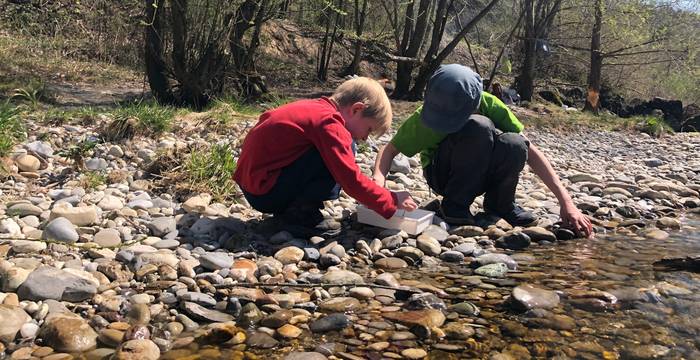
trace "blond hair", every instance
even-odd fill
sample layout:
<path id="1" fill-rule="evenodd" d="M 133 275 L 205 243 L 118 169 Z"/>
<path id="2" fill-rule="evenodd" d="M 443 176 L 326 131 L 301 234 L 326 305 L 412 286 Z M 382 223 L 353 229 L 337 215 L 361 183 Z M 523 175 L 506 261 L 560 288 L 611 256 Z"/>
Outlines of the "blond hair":
<path id="1" fill-rule="evenodd" d="M 336 102 L 339 107 L 349 106 L 358 102 L 362 103 L 366 106 L 362 113 L 364 117 L 374 119 L 376 122 L 373 132 L 376 135 L 381 135 L 390 128 L 392 120 L 392 109 L 387 95 L 384 89 L 378 81 L 365 77 L 356 77 L 341 83 L 330 98 Z"/>

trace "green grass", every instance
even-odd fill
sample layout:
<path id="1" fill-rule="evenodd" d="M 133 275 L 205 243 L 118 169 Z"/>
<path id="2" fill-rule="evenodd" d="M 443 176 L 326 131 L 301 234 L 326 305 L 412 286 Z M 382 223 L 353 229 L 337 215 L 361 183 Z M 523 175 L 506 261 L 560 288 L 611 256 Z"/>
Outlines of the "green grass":
<path id="1" fill-rule="evenodd" d="M 233 149 L 227 144 L 215 144 L 211 148 L 204 150 L 194 150 L 186 161 L 184 168 L 184 181 L 190 184 L 192 189 L 198 191 L 202 191 L 210 193 L 215 199 L 220 200 L 230 197 L 235 191 L 235 184 L 231 177 L 236 168 L 236 161 L 233 154 Z"/>
<path id="2" fill-rule="evenodd" d="M 100 186 L 106 184 L 107 180 L 107 175 L 106 175 L 99 171 L 88 171 L 83 173 L 80 177 L 80 183 L 83 188 L 92 190 L 96 189 Z"/>
<path id="3" fill-rule="evenodd" d="M 96 120 L 98 115 L 105 112 L 103 110 L 89 106 L 83 106 L 85 107 L 71 108 L 66 108 L 50 107 L 45 111 L 34 114 L 34 118 L 44 124 L 52 125 L 56 126 L 66 124 L 77 124 L 88 125 L 93 124 Z"/>
<path id="4" fill-rule="evenodd" d="M 0 102 L 0 157 L 7 156 L 15 144 L 22 141 L 26 138 L 25 128 L 20 118 L 20 110 L 8 101 Z"/>
<path id="5" fill-rule="evenodd" d="M 134 118 L 138 121 L 139 127 L 143 130 L 155 134 L 170 130 L 173 118 L 179 113 L 187 110 L 179 110 L 173 107 L 160 105 L 154 102 L 140 101 L 117 109 L 113 112 L 114 118 Z"/>
<path id="6" fill-rule="evenodd" d="M 671 126 L 662 119 L 652 116 L 648 117 L 637 117 L 631 118 L 636 124 L 635 128 L 639 131 L 648 134 L 653 137 L 659 137 L 665 134 L 670 134 L 674 132 Z"/>

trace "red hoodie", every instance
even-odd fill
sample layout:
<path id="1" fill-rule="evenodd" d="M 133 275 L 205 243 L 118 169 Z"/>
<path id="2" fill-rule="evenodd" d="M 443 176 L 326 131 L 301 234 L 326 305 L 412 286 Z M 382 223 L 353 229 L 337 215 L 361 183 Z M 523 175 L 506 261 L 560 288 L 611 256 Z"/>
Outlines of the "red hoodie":
<path id="1" fill-rule="evenodd" d="M 317 148 L 328 170 L 345 192 L 369 208 L 387 218 L 392 216 L 397 208 L 395 195 L 387 189 L 379 186 L 360 171 L 351 148 L 352 138 L 336 105 L 329 98 L 297 101 L 263 113 L 255 127 L 251 129 L 244 142 L 234 175 L 234 179 L 242 189 L 254 195 L 264 195 L 272 189 L 282 169 L 292 163 L 313 147 Z"/>

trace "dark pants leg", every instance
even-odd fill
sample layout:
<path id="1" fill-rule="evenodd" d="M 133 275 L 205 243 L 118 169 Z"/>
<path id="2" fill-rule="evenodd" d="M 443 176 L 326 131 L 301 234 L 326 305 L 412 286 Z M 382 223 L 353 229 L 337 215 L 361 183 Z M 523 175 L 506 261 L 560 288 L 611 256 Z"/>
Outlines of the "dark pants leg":
<path id="1" fill-rule="evenodd" d="M 312 148 L 294 162 L 283 169 L 274 186 L 268 193 L 261 195 L 253 195 L 243 190 L 244 195 L 252 207 L 259 211 L 266 213 L 282 213 L 295 204 L 317 204 L 320 209 L 324 200 L 333 200 L 339 198 L 340 187 L 330 173 L 316 148 Z"/>
<path id="2" fill-rule="evenodd" d="M 521 135 L 504 133 L 496 129 L 492 121 L 484 116 L 473 114 L 461 130 L 446 137 L 440 144 L 433 157 L 432 163 L 423 170 L 429 186 L 437 193 L 443 196 L 443 208 L 459 209 L 466 211 L 477 196 L 487 192 L 487 198 L 497 206 L 503 206 L 508 201 L 511 208 L 520 172 L 523 168 L 527 157 L 527 142 Z"/>

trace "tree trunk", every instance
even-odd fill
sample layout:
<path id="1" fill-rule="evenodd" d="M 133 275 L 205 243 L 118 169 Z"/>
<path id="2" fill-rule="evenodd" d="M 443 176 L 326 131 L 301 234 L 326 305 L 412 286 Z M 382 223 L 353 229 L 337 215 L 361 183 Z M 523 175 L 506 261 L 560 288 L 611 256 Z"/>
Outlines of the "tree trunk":
<path id="1" fill-rule="evenodd" d="M 520 21 L 521 22 L 524 15 L 524 12 L 521 11 L 517 22 L 514 26 L 509 34 L 507 39 L 504 43 L 499 52 L 497 56 L 492 69 L 489 75 L 488 79 L 485 80 L 483 85 L 485 89 L 489 89 L 491 85 L 494 81 L 494 79 L 502 57 L 513 36 L 520 25 Z"/>
<path id="2" fill-rule="evenodd" d="M 344 0 L 338 0 L 338 10 L 331 8 L 330 11 L 335 15 L 334 20 L 331 19 L 331 15 L 326 12 L 326 26 L 321 46 L 319 49 L 317 71 L 317 78 L 322 81 L 326 81 L 328 76 L 328 69 L 330 65 L 334 43 L 336 42 L 339 25 L 341 21 L 344 2 Z"/>
<path id="3" fill-rule="evenodd" d="M 601 48 L 601 34 L 603 10 L 603 0 L 595 0 L 595 6 L 594 23 L 591 40 L 590 65 L 588 80 L 588 88 L 586 101 L 583 110 L 597 113 L 599 109 L 599 97 L 601 85 L 601 78 L 603 58 Z"/>
<path id="4" fill-rule="evenodd" d="M 522 100 L 531 101 L 533 96 L 536 58 L 536 36 L 534 10 L 534 0 L 524 0 L 524 30 L 523 53 L 523 61 L 521 69 L 516 81 L 516 86 L 517 90 L 520 95 Z"/>
<path id="5" fill-rule="evenodd" d="M 162 15 L 164 0 L 145 0 L 146 12 L 146 21 L 151 23 L 145 29 L 145 57 L 146 73 L 150 88 L 155 99 L 162 104 L 170 104 L 174 103 L 174 96 L 168 83 L 167 67 L 163 58 L 163 46 L 161 38 L 162 34 Z"/>
<path id="6" fill-rule="evenodd" d="M 421 66 L 418 76 L 416 78 L 414 85 L 409 94 L 409 98 L 412 99 L 417 100 L 422 98 L 424 90 L 430 77 L 434 72 L 454 49 L 462 38 L 488 13 L 499 0 L 491 0 L 476 16 L 469 21 L 469 22 L 437 55 L 425 58 L 424 62 Z"/>
<path id="7" fill-rule="evenodd" d="M 420 0 L 417 16 L 413 13 L 415 1 L 413 1 L 406 11 L 406 22 L 404 30 L 404 36 L 402 40 L 402 51 L 398 54 L 403 57 L 413 58 L 417 57 L 426 33 L 429 17 L 429 11 L 432 1 L 430 0 Z M 391 96 L 399 99 L 404 97 L 408 94 L 410 86 L 412 72 L 415 65 L 413 62 L 397 62 L 396 87 Z M 415 28 L 413 22 L 408 20 L 416 17 Z"/>
<path id="8" fill-rule="evenodd" d="M 363 42 L 362 37 L 364 29 L 368 0 L 362 0 L 362 6 L 360 10 L 359 0 L 355 0 L 354 3 L 355 7 L 354 14 L 354 21 L 356 40 L 353 53 L 353 59 L 344 72 L 345 75 L 358 74 L 359 66 L 361 59 Z"/>

